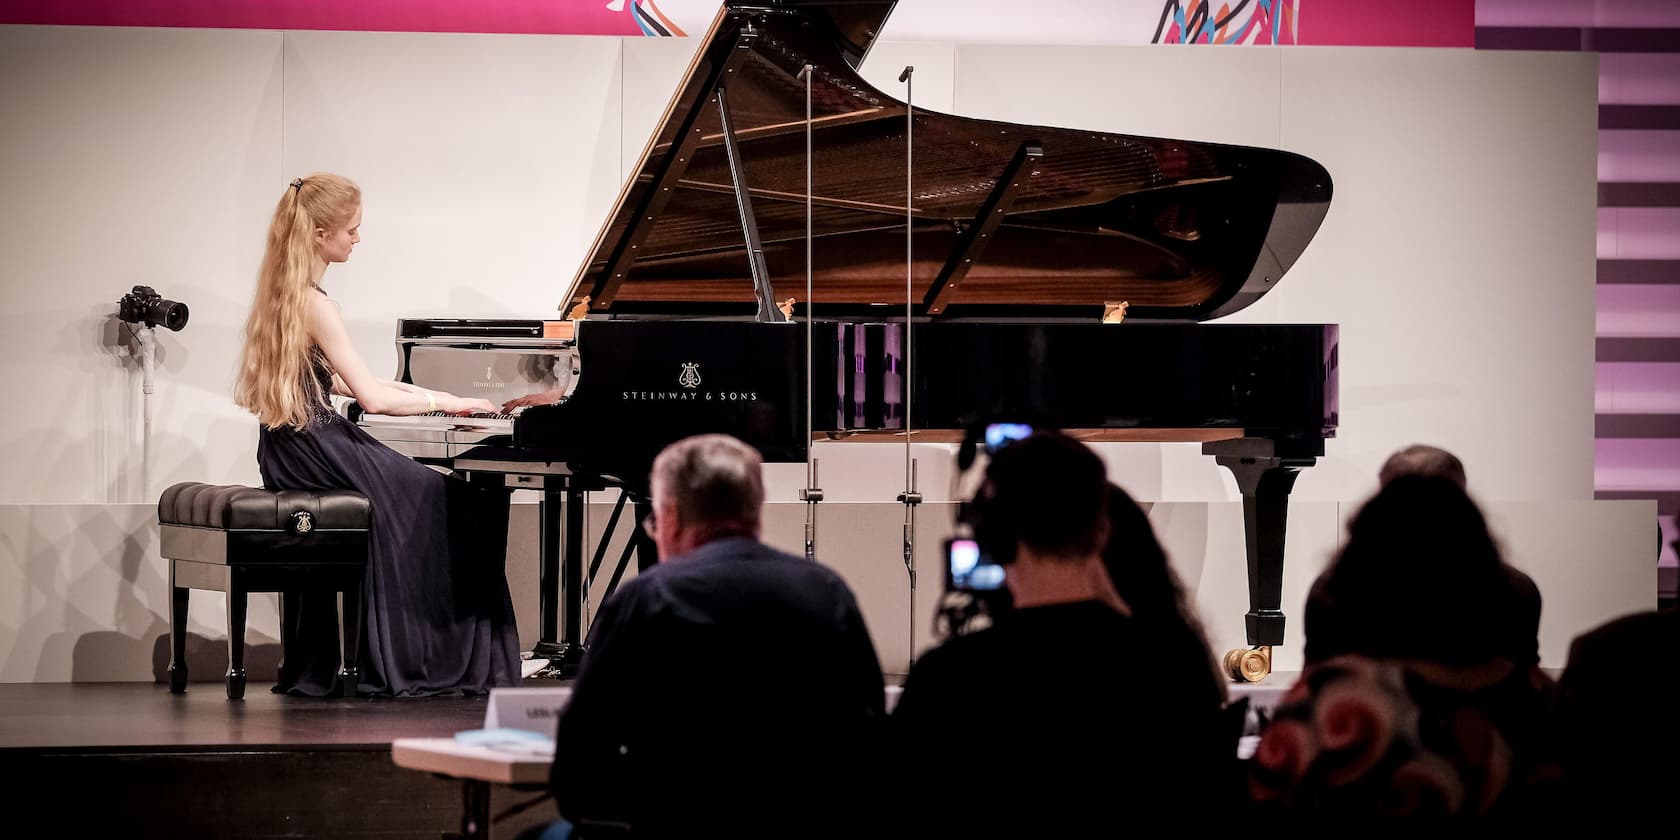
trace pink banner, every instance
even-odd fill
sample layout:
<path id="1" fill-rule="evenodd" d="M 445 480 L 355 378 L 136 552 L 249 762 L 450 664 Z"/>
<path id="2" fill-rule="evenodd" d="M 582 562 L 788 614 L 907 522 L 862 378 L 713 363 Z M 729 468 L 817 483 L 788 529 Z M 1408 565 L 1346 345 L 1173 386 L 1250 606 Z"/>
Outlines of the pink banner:
<path id="1" fill-rule="evenodd" d="M 1345 46 L 1475 47 L 1475 0 L 1362 0 L 1356 3 L 1345 0 L 1316 0 L 1300 14 L 1298 43 L 1304 45 Z"/>
<path id="2" fill-rule="evenodd" d="M 383 31 L 609 35 L 686 35 L 657 8 L 657 0 L 73 0 L 0 0 L 0 23 L 23 24 Z"/>

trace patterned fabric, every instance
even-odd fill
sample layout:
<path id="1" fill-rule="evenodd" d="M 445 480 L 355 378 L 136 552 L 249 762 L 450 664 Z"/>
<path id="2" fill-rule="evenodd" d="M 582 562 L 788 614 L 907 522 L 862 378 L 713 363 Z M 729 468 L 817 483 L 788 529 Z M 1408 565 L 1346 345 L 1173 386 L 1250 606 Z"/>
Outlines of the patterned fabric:
<path id="1" fill-rule="evenodd" d="M 1281 699 L 1250 763 L 1250 794 L 1260 807 L 1340 814 L 1437 815 L 1529 815 L 1557 774 L 1542 732 L 1552 683 L 1537 667 L 1519 667 L 1504 659 L 1469 667 L 1449 667 L 1421 660 L 1389 660 L 1343 655 L 1309 668 Z"/>

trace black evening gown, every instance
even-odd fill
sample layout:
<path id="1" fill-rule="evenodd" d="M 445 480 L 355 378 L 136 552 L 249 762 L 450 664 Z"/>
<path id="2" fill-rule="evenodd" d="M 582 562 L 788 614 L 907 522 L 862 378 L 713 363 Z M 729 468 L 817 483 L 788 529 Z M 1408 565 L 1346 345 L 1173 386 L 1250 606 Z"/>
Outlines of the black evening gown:
<path id="1" fill-rule="evenodd" d="M 504 569 L 510 490 L 479 487 L 446 476 L 395 452 L 323 405 L 305 428 L 261 429 L 257 455 L 264 487 L 275 490 L 353 489 L 369 498 L 372 508 L 369 563 L 364 584 L 366 620 L 359 656 L 359 694 L 408 696 L 486 692 L 493 687 L 515 685 L 521 678 L 517 631 Z M 282 617 L 286 648 L 276 691 L 326 697 L 338 693 L 339 646 L 335 595 L 309 593 L 291 596 Z M 314 374 L 330 385 L 331 371 L 318 359 Z"/>

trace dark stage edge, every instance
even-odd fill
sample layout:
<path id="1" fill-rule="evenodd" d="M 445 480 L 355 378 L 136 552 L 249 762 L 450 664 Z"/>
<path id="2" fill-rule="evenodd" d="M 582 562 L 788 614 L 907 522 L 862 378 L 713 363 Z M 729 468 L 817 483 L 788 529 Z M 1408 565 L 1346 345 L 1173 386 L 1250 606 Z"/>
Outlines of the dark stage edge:
<path id="1" fill-rule="evenodd" d="M 11 803 L 3 834 L 16 837 L 52 837 L 104 833 L 135 837 L 320 837 L 439 838 L 459 829 L 463 791 L 460 782 L 396 767 L 390 759 L 390 742 L 397 737 L 444 737 L 482 725 L 485 697 L 312 699 L 269 694 L 266 685 L 251 684 L 243 701 L 228 701 L 220 683 L 192 683 L 185 695 L 171 695 L 164 686 L 148 684 L 0 684 L 0 775 Z M 525 827 L 555 819 L 553 802 L 546 801 L 493 824 L 493 837 L 511 837 Z M 543 791 L 493 787 L 492 815 L 540 796 Z M 555 681 L 528 681 L 526 685 L 556 686 Z"/>

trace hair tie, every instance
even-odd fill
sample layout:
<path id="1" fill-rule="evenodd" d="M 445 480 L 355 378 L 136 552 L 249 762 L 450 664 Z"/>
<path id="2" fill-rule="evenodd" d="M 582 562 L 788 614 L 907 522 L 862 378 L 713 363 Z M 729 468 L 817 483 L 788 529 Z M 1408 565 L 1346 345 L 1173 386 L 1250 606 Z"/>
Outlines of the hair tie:
<path id="1" fill-rule="evenodd" d="M 294 190 L 301 192 L 301 187 L 303 184 L 303 179 L 297 178 L 292 181 L 290 185 Z"/>

